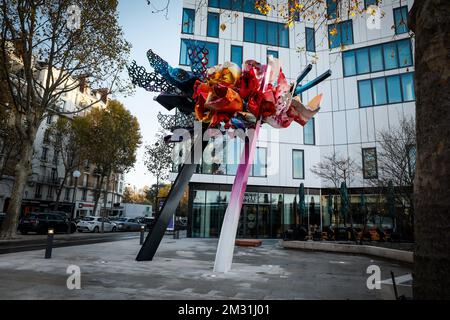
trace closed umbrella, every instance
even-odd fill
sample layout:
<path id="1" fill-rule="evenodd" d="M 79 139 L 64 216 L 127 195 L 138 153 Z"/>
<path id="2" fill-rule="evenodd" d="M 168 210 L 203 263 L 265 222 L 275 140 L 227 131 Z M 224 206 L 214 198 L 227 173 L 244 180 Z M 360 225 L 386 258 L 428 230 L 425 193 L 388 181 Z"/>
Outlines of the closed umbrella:
<path id="1" fill-rule="evenodd" d="M 306 212 L 305 199 L 305 194 L 304 185 L 305 184 L 301 183 L 299 189 L 299 216 L 301 217 L 302 225 L 303 223 L 303 217 L 304 217 Z"/>
<path id="2" fill-rule="evenodd" d="M 344 181 L 343 183 L 342 181 L 340 190 L 341 202 L 341 213 L 344 217 L 345 220 L 343 221 L 346 221 L 348 215 L 349 209 L 349 201 L 348 190 Z"/>
<path id="3" fill-rule="evenodd" d="M 393 227 L 395 233 L 396 230 L 396 212 L 395 199 L 395 195 L 394 186 L 392 181 L 389 181 L 388 186 L 388 192 L 387 196 L 388 210 L 389 217 L 391 218 L 393 222 Z"/>
<path id="4" fill-rule="evenodd" d="M 327 197 L 327 205 L 326 209 L 330 219 L 330 227 L 332 223 L 333 208 L 332 210 L 332 196 L 330 193 Z"/>

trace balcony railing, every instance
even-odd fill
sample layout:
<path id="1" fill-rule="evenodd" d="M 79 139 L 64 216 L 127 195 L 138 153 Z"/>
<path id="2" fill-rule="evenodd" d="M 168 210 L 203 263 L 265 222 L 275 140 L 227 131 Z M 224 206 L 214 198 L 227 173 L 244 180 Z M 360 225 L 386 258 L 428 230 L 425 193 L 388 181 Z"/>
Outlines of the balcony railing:
<path id="1" fill-rule="evenodd" d="M 39 178 L 38 176 L 37 182 L 39 183 L 51 185 L 60 185 L 63 179 L 61 178 L 44 176 L 40 176 Z"/>

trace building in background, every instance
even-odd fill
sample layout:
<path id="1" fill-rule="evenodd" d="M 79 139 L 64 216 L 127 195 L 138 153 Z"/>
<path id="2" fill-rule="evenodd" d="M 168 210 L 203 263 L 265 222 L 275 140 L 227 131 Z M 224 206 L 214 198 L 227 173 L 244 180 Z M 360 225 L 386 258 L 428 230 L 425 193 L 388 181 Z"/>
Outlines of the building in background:
<path id="1" fill-rule="evenodd" d="M 367 22 L 368 15 L 345 17 L 335 26 L 332 19 L 318 28 L 308 23 L 295 21 L 292 28 L 286 29 L 283 17 L 273 10 L 266 17 L 254 9 L 254 1 L 242 0 L 184 0 L 182 16 L 179 65 L 188 67 L 189 61 L 187 52 L 189 41 L 194 40 L 205 44 L 209 51 L 209 67 L 230 60 L 240 65 L 247 59 L 265 62 L 269 55 L 279 58 L 287 77 L 292 83 L 307 64 L 313 63 L 313 68 L 307 79 L 313 79 L 328 69 L 332 69 L 332 76 L 321 84 L 303 94 L 302 99 L 305 103 L 321 92 L 324 96 L 320 113 L 303 128 L 294 122 L 289 129 L 277 130 L 265 125 L 262 128 L 255 160 L 248 183 L 238 231 L 238 237 L 280 238 L 285 230 L 295 224 L 305 224 L 305 218 L 298 215 L 298 187 L 303 182 L 305 186 L 307 209 L 311 225 L 325 226 L 333 223 L 330 216 L 325 214 L 326 196 L 330 193 L 329 186 L 309 170 L 326 157 L 334 153 L 353 159 L 361 169 L 349 186 L 351 205 L 358 205 L 361 192 L 366 193 L 370 205 L 372 189 L 369 180 L 378 177 L 377 154 L 380 147 L 377 141 L 377 133 L 381 130 L 398 126 L 401 119 L 415 116 L 413 41 L 409 35 L 406 22 L 408 9 L 414 1 L 382 1 L 380 7 L 384 14 L 379 29 L 368 29 Z M 237 168 L 237 164 L 215 165 L 200 165 L 189 186 L 189 222 L 188 235 L 194 237 L 218 237 Z M 236 139 L 225 142 L 225 160 L 239 158 L 240 142 Z M 331 0 L 327 0 L 327 13 L 333 20 L 336 15 L 336 4 Z M 362 1 L 365 7 L 378 2 L 367 0 Z"/>

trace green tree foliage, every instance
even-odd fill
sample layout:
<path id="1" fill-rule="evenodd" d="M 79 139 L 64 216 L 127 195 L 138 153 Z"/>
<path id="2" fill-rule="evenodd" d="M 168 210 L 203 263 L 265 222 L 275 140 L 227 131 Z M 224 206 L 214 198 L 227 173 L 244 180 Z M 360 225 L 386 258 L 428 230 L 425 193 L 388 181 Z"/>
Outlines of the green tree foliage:
<path id="1" fill-rule="evenodd" d="M 95 202 L 94 213 L 96 211 L 101 193 L 101 189 L 106 179 L 108 187 L 110 176 L 114 173 L 122 173 L 126 172 L 133 167 L 136 160 L 136 152 L 141 143 L 141 136 L 138 120 L 118 101 L 113 100 L 108 103 L 107 108 L 95 108 L 83 118 L 75 123 L 76 129 L 79 133 L 78 138 L 78 143 L 83 146 L 81 156 L 97 167 L 96 172 L 99 177 L 99 182 L 95 194 Z M 107 188 L 104 188 L 104 201 L 106 206 L 106 200 Z"/>

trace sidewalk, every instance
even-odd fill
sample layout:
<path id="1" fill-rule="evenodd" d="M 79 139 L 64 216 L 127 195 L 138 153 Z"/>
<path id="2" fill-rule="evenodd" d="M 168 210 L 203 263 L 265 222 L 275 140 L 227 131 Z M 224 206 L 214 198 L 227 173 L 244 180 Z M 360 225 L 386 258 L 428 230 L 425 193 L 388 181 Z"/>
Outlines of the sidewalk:
<path id="1" fill-rule="evenodd" d="M 153 261 L 139 262 L 134 260 L 140 248 L 139 239 L 54 249 L 51 261 L 44 259 L 42 250 L 0 255 L 0 299 L 160 299 L 202 300 L 207 299 L 370 299 L 393 299 L 391 285 L 384 283 L 381 290 L 369 290 L 366 285 L 368 276 L 366 268 L 370 265 L 378 265 L 381 269 L 381 281 L 390 279 L 390 271 L 394 271 L 396 276 L 405 276 L 411 273 L 410 267 L 391 262 L 360 256 L 319 252 L 309 252 L 286 250 L 279 247 L 278 241 L 264 240 L 262 246 L 257 248 L 236 248 L 232 269 L 228 274 L 214 273 L 213 269 L 217 243 L 216 239 L 185 239 L 174 240 L 172 236 L 165 236 Z M 66 272 L 69 265 L 79 266 L 81 270 L 81 290 L 67 290 L 66 281 L 69 276 Z"/>

